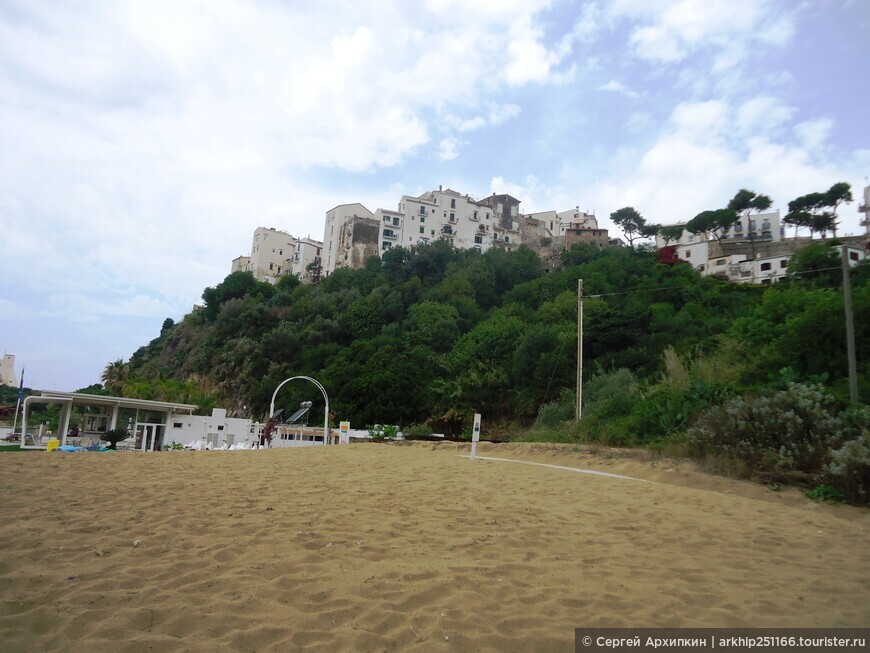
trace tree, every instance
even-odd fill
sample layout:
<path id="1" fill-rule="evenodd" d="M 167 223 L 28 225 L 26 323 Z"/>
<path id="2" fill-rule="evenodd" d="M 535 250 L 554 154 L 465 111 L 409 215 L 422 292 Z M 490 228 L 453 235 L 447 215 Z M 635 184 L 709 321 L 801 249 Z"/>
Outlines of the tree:
<path id="1" fill-rule="evenodd" d="M 753 211 L 759 213 L 771 207 L 772 200 L 769 196 L 761 194 L 757 194 L 753 191 L 746 189 L 740 189 L 728 203 L 727 208 L 736 212 L 737 214 L 748 218 Z"/>
<path id="2" fill-rule="evenodd" d="M 836 250 L 826 244 L 814 243 L 797 251 L 790 257 L 786 274 L 789 279 L 807 286 L 824 287 L 838 287 L 842 281 L 841 259 Z"/>
<path id="3" fill-rule="evenodd" d="M 129 378 L 130 367 L 121 359 L 119 359 L 106 366 L 101 377 L 105 388 L 109 392 L 114 396 L 121 396 Z"/>
<path id="4" fill-rule="evenodd" d="M 837 233 L 837 210 L 841 203 L 850 203 L 853 199 L 850 185 L 844 181 L 833 184 L 826 192 L 814 192 L 799 197 L 789 202 L 789 212 L 784 219 L 784 222 L 795 226 L 795 238 L 799 228 L 806 227 L 810 229 L 811 233 L 818 232 L 824 236 L 828 231 L 832 231 L 835 237 Z"/>
<path id="5" fill-rule="evenodd" d="M 665 241 L 665 245 L 669 245 L 671 241 L 678 241 L 682 236 L 683 232 L 685 229 L 684 225 L 669 225 L 667 226 L 661 226 L 658 230 L 658 235 Z"/>
<path id="6" fill-rule="evenodd" d="M 646 224 L 646 221 L 638 211 L 632 207 L 624 207 L 611 213 L 610 218 L 623 232 L 626 238 L 629 242 L 630 247 L 634 248 L 634 240 L 639 237 L 644 237 L 642 231 Z"/>
<path id="7" fill-rule="evenodd" d="M 831 207 L 831 229 L 835 238 L 837 235 L 837 210 L 840 204 L 845 203 L 851 203 L 853 200 L 850 184 L 843 182 L 839 182 L 832 185 L 829 190 L 825 192 L 826 201 L 826 205 Z"/>
<path id="8" fill-rule="evenodd" d="M 693 218 L 685 225 L 685 229 L 694 234 L 705 233 L 712 235 L 719 243 L 727 235 L 727 231 L 734 225 L 738 218 L 737 212 L 733 209 L 729 208 L 724 209 L 710 210 L 701 212 Z"/>

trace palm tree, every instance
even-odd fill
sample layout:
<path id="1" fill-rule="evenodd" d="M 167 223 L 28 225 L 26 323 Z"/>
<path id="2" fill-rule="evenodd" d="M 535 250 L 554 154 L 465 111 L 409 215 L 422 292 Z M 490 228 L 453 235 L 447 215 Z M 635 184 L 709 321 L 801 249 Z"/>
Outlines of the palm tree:
<path id="1" fill-rule="evenodd" d="M 129 378 L 129 365 L 125 363 L 121 358 L 107 365 L 101 377 L 101 379 L 106 390 L 115 396 L 121 396 L 124 388 Z"/>

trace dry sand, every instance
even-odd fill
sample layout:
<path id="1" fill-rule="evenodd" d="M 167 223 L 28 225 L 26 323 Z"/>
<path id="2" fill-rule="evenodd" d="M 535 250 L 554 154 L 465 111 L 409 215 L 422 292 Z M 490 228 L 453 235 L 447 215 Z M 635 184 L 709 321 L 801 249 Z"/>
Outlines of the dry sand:
<path id="1" fill-rule="evenodd" d="M 0 647 L 4 651 L 279 651 L 316 650 L 572 651 L 574 627 L 616 626 L 833 627 L 870 625 L 870 510 L 814 504 L 794 491 L 781 492 L 691 471 L 691 464 L 649 463 L 618 454 L 547 445 L 480 445 L 479 455 L 521 458 L 628 475 L 654 482 L 614 479 L 528 465 L 464 459 L 460 445 L 359 444 L 350 446 L 267 451 L 88 454 L 39 453 L 2 455 L 0 485 L 4 517 L 0 526 Z"/>

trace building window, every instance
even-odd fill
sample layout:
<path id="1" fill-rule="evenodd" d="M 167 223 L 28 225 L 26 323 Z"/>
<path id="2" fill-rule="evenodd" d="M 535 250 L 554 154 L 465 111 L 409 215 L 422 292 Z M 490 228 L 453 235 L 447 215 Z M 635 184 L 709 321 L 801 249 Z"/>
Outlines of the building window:
<path id="1" fill-rule="evenodd" d="M 763 271 L 767 271 L 771 270 L 771 264 L 770 262 L 766 262 L 761 264 L 760 269 Z"/>
<path id="2" fill-rule="evenodd" d="M 478 220 L 478 213 L 479 212 L 475 211 L 473 213 L 473 218 L 474 220 Z"/>
<path id="3" fill-rule="evenodd" d="M 726 264 L 726 259 L 720 259 L 716 261 L 716 265 L 718 266 L 722 266 Z"/>
<path id="4" fill-rule="evenodd" d="M 691 256 L 691 250 L 686 250 L 684 256 L 684 258 L 690 258 Z"/>
<path id="5" fill-rule="evenodd" d="M 482 236 L 478 235 L 477 234 L 474 238 L 474 243 L 477 244 L 482 244 L 483 240 Z"/>
<path id="6" fill-rule="evenodd" d="M 383 218 L 383 222 L 387 223 L 388 225 L 390 222 L 390 216 L 385 215 Z"/>
<path id="7" fill-rule="evenodd" d="M 433 228 L 431 231 L 431 236 L 435 237 L 435 231 Z"/>
<path id="8" fill-rule="evenodd" d="M 786 268 L 788 264 L 788 260 L 786 259 L 784 259 L 780 261 L 780 268 Z"/>
<path id="9" fill-rule="evenodd" d="M 703 264 L 699 266 L 699 270 L 700 272 L 704 272 L 705 270 L 705 264 L 704 266 Z"/>
<path id="10" fill-rule="evenodd" d="M 456 201 L 455 199 L 451 199 L 451 201 L 450 208 L 456 209 Z"/>
<path id="11" fill-rule="evenodd" d="M 174 422 L 173 424 L 173 428 L 178 429 L 183 428 L 183 423 L 179 422 Z"/>
<path id="12" fill-rule="evenodd" d="M 420 220 L 421 224 L 424 223 L 425 223 L 425 217 L 423 216 L 421 216 Z"/>
<path id="13" fill-rule="evenodd" d="M 385 242 L 382 243 L 382 250 L 386 250 L 390 249 L 391 245 L 391 243 L 385 241 Z"/>
<path id="14" fill-rule="evenodd" d="M 270 263 L 269 266 L 269 270 L 273 270 L 274 268 L 274 267 L 273 263 Z"/>
<path id="15" fill-rule="evenodd" d="M 450 222 L 456 222 L 455 213 L 451 212 L 449 215 L 449 218 Z"/>
<path id="16" fill-rule="evenodd" d="M 485 219 L 488 220 L 490 219 L 490 214 L 488 213 L 485 214 Z"/>
<path id="17" fill-rule="evenodd" d="M 857 252 L 850 251 L 849 254 L 849 259 L 852 261 L 857 261 L 859 260 L 859 256 Z"/>
<path id="18" fill-rule="evenodd" d="M 420 234 L 424 234 L 425 232 L 425 227 L 421 226 L 419 229 L 419 232 Z"/>
<path id="19" fill-rule="evenodd" d="M 419 214 L 421 215 L 425 215 L 426 211 L 425 207 L 424 206 L 420 206 L 419 210 Z"/>
<path id="20" fill-rule="evenodd" d="M 393 217 L 393 221 L 392 222 L 394 226 L 399 226 L 400 222 L 400 219 L 397 217 Z"/>
<path id="21" fill-rule="evenodd" d="M 505 235 L 504 238 L 504 242 L 508 243 L 509 242 L 509 236 Z"/>

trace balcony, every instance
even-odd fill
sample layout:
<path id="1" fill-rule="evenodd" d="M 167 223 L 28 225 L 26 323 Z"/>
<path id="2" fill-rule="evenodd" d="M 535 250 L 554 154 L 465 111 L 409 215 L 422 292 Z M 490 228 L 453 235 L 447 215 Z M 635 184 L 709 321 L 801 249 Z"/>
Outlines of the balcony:
<path id="1" fill-rule="evenodd" d="M 384 230 L 383 234 L 383 238 L 389 240 L 397 240 L 398 238 L 397 234 L 390 230 Z"/>
<path id="2" fill-rule="evenodd" d="M 451 226 L 449 225 L 444 225 L 441 229 L 441 234 L 447 236 L 454 236 L 455 234 Z"/>

